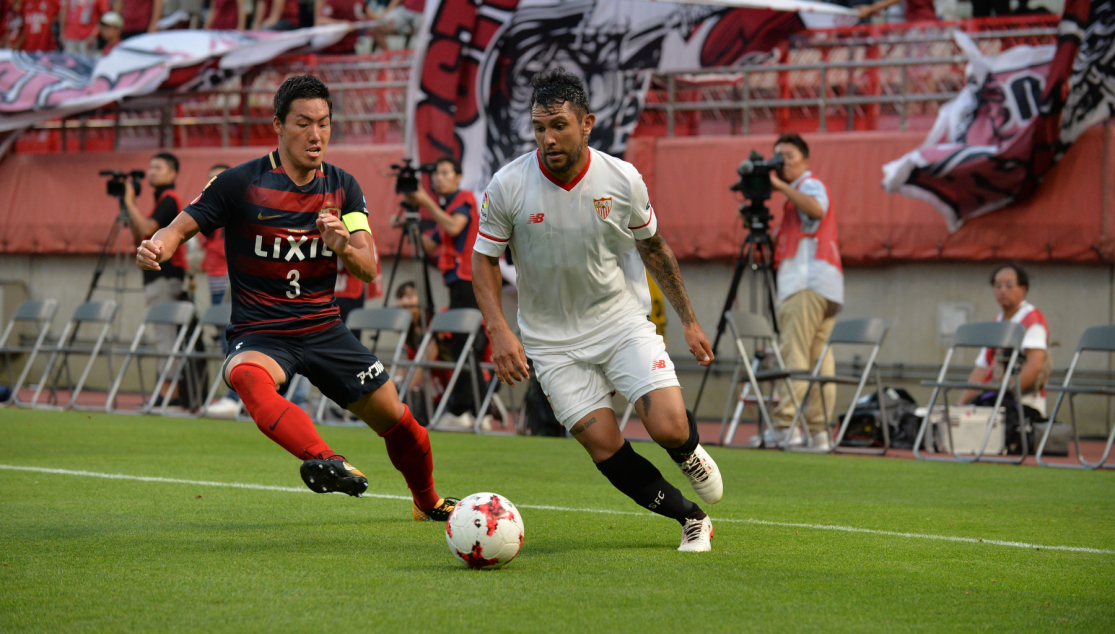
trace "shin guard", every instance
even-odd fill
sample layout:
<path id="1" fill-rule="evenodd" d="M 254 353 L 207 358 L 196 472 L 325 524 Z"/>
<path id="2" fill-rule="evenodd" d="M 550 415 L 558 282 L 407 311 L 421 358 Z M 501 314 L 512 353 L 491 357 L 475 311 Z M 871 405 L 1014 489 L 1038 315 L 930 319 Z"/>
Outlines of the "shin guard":
<path id="1" fill-rule="evenodd" d="M 422 510 L 434 508 L 440 499 L 435 489 L 433 475 L 433 463 L 428 433 L 413 417 L 408 406 L 404 405 L 405 412 L 398 422 L 387 431 L 379 435 L 384 439 L 389 457 L 394 467 L 402 473 L 416 505 Z"/>
<path id="2" fill-rule="evenodd" d="M 624 445 L 611 457 L 596 465 L 599 471 L 619 490 L 641 506 L 655 513 L 674 519 L 683 524 L 687 518 L 703 514 L 698 506 L 685 498 L 677 488 L 667 482 L 659 471 L 649 460 L 635 452 L 630 443 L 625 441 Z"/>

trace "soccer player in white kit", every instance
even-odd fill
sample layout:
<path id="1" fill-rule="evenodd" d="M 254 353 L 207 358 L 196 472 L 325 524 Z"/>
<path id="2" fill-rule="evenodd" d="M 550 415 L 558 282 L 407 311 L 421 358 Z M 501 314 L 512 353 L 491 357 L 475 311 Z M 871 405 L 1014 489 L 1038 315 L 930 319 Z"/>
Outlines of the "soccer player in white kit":
<path id="1" fill-rule="evenodd" d="M 709 341 L 696 320 L 672 252 L 656 230 L 657 222 L 640 174 L 630 164 L 587 147 L 594 120 L 581 79 L 556 68 L 532 78 L 531 118 L 538 149 L 511 162 L 493 177 L 481 206 L 479 232 L 473 255 L 474 289 L 490 335 L 497 375 L 507 385 L 528 379 L 528 355 L 558 418 L 587 451 L 600 471 L 616 488 L 647 509 L 680 522 L 683 529 L 680 551 L 708 551 L 713 530 L 709 516 L 666 480 L 652 463 L 635 452 L 619 431 L 610 396 L 616 389 L 632 402 L 652 439 L 665 448 L 705 503 L 715 504 L 722 496 L 722 480 L 716 464 L 700 445 L 695 419 L 685 407 L 672 362 L 649 317 L 650 298 L 645 269 L 649 269 L 682 320 L 686 342 L 702 366 L 714 360 Z M 509 245 L 518 271 L 520 342 L 511 331 L 501 310 L 498 258 Z"/>

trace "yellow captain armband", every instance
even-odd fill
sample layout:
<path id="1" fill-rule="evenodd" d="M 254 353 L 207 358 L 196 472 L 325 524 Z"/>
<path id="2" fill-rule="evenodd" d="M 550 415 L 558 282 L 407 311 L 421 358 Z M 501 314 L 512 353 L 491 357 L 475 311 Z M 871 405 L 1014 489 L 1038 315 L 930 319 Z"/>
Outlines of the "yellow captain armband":
<path id="1" fill-rule="evenodd" d="M 371 233 L 370 227 L 368 221 L 368 216 L 362 212 L 350 212 L 342 217 L 342 221 L 350 234 L 362 230 Z"/>

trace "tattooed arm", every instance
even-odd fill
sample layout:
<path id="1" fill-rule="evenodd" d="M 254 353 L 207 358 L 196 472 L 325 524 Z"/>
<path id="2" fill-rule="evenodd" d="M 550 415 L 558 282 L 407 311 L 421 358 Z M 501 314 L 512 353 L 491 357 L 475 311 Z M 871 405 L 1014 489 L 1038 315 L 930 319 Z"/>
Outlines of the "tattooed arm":
<path id="1" fill-rule="evenodd" d="M 677 261 L 672 251 L 660 234 L 656 234 L 645 240 L 635 240 L 640 257 L 679 316 L 683 325 L 685 338 L 700 365 L 706 366 L 711 363 L 714 357 L 711 346 L 692 309 L 680 272 Z"/>

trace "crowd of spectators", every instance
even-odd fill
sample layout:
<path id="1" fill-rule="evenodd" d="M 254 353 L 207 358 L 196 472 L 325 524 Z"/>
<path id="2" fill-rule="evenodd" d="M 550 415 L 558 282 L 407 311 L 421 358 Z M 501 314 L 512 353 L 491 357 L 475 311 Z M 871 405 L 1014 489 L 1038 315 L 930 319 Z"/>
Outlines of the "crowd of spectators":
<path id="1" fill-rule="evenodd" d="M 118 43 L 131 37 L 163 30 L 190 28 L 229 30 L 270 30 L 281 31 L 340 22 L 383 21 L 362 31 L 381 49 L 388 48 L 388 36 L 397 35 L 409 40 L 421 22 L 426 0 L 0 0 L 0 48 L 33 52 L 61 51 L 95 57 L 106 54 Z M 332 54 L 350 54 L 356 52 L 360 33 L 355 31 L 324 52 Z"/>

